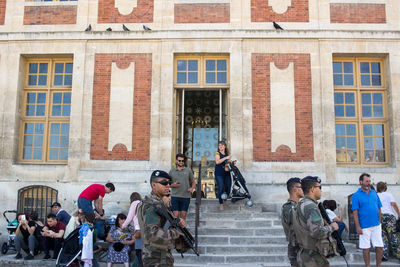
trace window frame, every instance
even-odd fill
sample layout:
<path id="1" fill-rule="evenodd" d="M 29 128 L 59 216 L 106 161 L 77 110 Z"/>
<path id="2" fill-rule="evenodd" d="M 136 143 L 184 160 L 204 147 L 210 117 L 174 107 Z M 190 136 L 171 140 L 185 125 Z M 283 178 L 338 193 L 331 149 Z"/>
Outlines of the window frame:
<path id="1" fill-rule="evenodd" d="M 187 89 L 194 88 L 230 88 L 230 66 L 229 55 L 225 54 L 178 54 L 174 56 L 174 88 L 178 89 L 183 88 Z M 177 64 L 178 60 L 198 60 L 198 83 L 194 84 L 188 84 L 190 83 L 183 84 L 177 83 Z M 226 83 L 220 83 L 206 84 L 206 60 L 226 60 Z M 217 72 L 217 70 L 214 71 Z"/>
<path id="2" fill-rule="evenodd" d="M 73 73 L 72 69 L 72 80 L 71 85 L 54 86 L 55 66 L 56 63 L 64 63 L 64 70 L 63 75 L 65 75 L 65 63 L 73 63 L 73 57 L 61 57 L 59 58 L 27 58 L 25 62 L 24 78 L 22 94 L 22 102 L 20 118 L 19 144 L 18 157 L 18 163 L 23 164 L 67 164 L 68 160 L 49 160 L 50 135 L 51 123 L 66 123 L 70 124 L 70 120 L 72 105 L 72 95 Z M 31 159 L 24 159 L 24 150 L 25 124 L 29 123 L 44 123 L 44 130 L 42 144 L 42 160 L 34 160 L 32 155 Z M 42 93 L 46 93 L 45 110 L 45 116 L 27 116 L 27 108 L 28 94 L 29 92 Z M 45 87 L 37 85 L 33 86 L 29 86 L 29 63 L 48 63 L 47 80 Z M 53 101 L 53 92 L 71 93 L 70 113 L 69 116 L 57 116 L 51 116 L 54 104 Z M 70 130 L 69 128 L 68 139 L 68 151 L 69 149 L 69 140 Z M 65 103 L 61 103 L 62 106 Z"/>
<path id="3" fill-rule="evenodd" d="M 335 130 L 337 124 L 356 124 L 357 144 L 357 162 L 344 162 L 338 161 L 338 149 L 336 146 L 336 131 L 335 134 L 335 144 L 336 164 L 339 166 L 345 166 L 382 167 L 390 165 L 390 143 L 388 111 L 388 94 L 385 76 L 386 72 L 385 59 L 376 57 L 333 57 L 332 64 L 332 80 L 335 73 L 333 71 L 333 62 L 352 62 L 353 64 L 354 86 L 336 86 L 333 81 L 333 93 L 343 92 L 341 93 L 351 92 L 355 92 L 355 101 L 356 117 L 337 117 L 335 113 Z M 385 157 L 385 162 L 367 162 L 365 153 L 371 149 L 365 149 L 364 136 L 364 124 L 382 124 L 384 132 L 384 144 L 383 148 L 385 151 L 384 155 Z M 362 117 L 362 93 L 367 93 L 382 93 L 382 117 Z M 380 66 L 381 86 L 361 86 L 361 74 L 360 63 L 363 62 L 379 62 Z M 375 149 L 375 145 L 373 149 L 374 151 L 381 149 Z M 372 100 L 371 106 L 373 106 L 373 98 Z M 334 107 L 337 105 L 334 101 Z M 347 155 L 347 146 L 345 149 Z"/>

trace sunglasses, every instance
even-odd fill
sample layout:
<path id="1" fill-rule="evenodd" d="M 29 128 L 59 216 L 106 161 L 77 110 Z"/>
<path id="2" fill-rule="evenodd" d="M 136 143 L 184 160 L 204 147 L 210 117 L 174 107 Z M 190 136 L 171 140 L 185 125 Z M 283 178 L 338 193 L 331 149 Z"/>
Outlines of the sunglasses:
<path id="1" fill-rule="evenodd" d="M 320 189 L 322 189 L 322 185 L 318 185 L 320 186 L 312 186 Z"/>
<path id="2" fill-rule="evenodd" d="M 176 160 L 179 162 L 184 162 L 184 160 Z"/>
<path id="3" fill-rule="evenodd" d="M 164 180 L 160 181 L 156 181 L 153 183 L 158 183 L 164 186 L 171 185 L 172 182 L 168 180 Z"/>

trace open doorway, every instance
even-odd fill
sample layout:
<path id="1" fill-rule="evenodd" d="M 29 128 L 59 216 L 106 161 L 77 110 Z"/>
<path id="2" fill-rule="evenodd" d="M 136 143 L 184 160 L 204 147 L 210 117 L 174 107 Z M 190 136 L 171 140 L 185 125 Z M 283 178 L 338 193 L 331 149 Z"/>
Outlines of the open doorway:
<path id="1" fill-rule="evenodd" d="M 227 90 L 221 89 L 177 89 L 176 94 L 176 142 L 176 153 L 185 153 L 187 160 L 187 167 L 191 168 L 196 179 L 199 177 L 199 166 L 202 165 L 201 172 L 202 186 L 202 195 L 207 198 L 216 198 L 214 172 L 215 164 L 214 155 L 217 150 L 218 140 L 227 140 L 228 136 L 227 127 L 228 122 L 226 101 L 227 97 Z"/>

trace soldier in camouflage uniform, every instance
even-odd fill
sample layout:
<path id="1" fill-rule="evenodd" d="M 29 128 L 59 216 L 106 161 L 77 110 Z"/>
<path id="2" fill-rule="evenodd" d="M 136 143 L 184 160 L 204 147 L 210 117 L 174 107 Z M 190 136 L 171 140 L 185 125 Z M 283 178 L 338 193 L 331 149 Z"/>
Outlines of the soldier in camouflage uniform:
<path id="1" fill-rule="evenodd" d="M 297 258 L 299 265 L 303 267 L 330 267 L 328 260 L 319 252 L 318 247 L 322 240 L 327 238 L 333 231 L 338 230 L 338 225 L 334 222 L 329 225 L 325 226 L 322 216 L 319 210 L 317 200 L 321 199 L 321 188 L 320 179 L 317 177 L 307 176 L 301 180 L 301 185 L 305 196 L 297 205 L 295 210 L 296 214 L 293 218 L 293 228 L 295 232 L 297 242 L 299 243 L 300 249 L 298 253 Z"/>
<path id="2" fill-rule="evenodd" d="M 142 203 L 138 208 L 138 219 L 140 227 L 142 230 L 142 237 L 144 245 L 143 250 L 143 263 L 144 267 L 173 267 L 174 260 L 171 251 L 175 246 L 175 240 L 179 238 L 182 234 L 174 228 L 170 227 L 168 221 L 163 217 L 156 213 L 156 209 L 162 207 L 161 203 L 164 197 L 168 195 L 172 179 L 166 172 L 158 170 L 152 173 L 150 181 L 152 191 L 150 195 L 146 196 Z M 185 221 L 181 219 L 179 223 L 182 227 L 185 227 Z"/>
<path id="3" fill-rule="evenodd" d="M 292 226 L 292 212 L 300 199 L 304 196 L 301 186 L 301 182 L 300 178 L 290 178 L 287 182 L 287 189 L 289 193 L 289 198 L 287 202 L 282 206 L 282 217 L 281 219 L 282 223 L 288 243 L 288 256 L 290 263 L 292 267 L 299 267 L 297 260 L 297 252 L 299 249 Z"/>

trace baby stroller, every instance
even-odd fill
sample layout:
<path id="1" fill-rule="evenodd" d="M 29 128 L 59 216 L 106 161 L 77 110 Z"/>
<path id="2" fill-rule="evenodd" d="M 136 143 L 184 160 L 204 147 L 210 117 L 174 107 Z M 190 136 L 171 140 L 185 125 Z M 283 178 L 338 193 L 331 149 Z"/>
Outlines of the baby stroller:
<path id="1" fill-rule="evenodd" d="M 6 213 L 15 213 L 16 215 L 17 211 L 15 210 L 7 210 L 3 212 L 3 215 L 7 222 L 7 230 L 9 234 L 8 237 L 7 242 L 4 242 L 2 245 L 1 250 L 2 254 L 6 254 L 9 250 L 16 250 L 14 241 L 16 236 L 15 234 L 18 224 L 17 218 L 16 220 L 10 221 L 6 215 Z"/>
<path id="2" fill-rule="evenodd" d="M 80 228 L 77 228 L 69 234 L 67 238 L 65 239 L 62 247 L 58 255 L 56 262 L 56 266 L 59 267 L 64 267 L 68 266 L 81 254 L 82 246 L 79 242 L 79 232 Z"/>
<path id="3" fill-rule="evenodd" d="M 234 203 L 239 200 L 245 199 L 247 198 L 248 199 L 246 203 L 247 206 L 251 207 L 253 204 L 249 191 L 246 185 L 246 182 L 244 178 L 239 170 L 235 165 L 236 161 L 231 161 L 226 164 L 228 166 L 229 170 L 232 180 L 232 184 L 229 196 L 231 198 L 231 202 Z"/>

